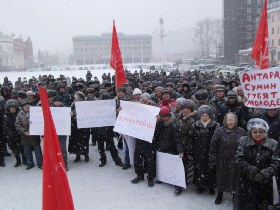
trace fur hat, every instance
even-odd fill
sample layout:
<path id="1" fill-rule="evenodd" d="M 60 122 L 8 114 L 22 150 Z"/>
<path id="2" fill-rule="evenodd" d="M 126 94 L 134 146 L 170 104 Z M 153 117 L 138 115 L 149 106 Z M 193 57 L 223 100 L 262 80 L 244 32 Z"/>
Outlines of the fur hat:
<path id="1" fill-rule="evenodd" d="M 143 98 L 150 99 L 151 97 L 151 95 L 150 94 L 146 92 L 147 93 L 143 93 L 140 97 L 140 99 L 145 99 Z"/>
<path id="2" fill-rule="evenodd" d="M 23 101 L 22 99 L 20 103 L 22 107 L 28 104 L 30 105 L 30 101 L 27 99 L 23 99 Z"/>
<path id="3" fill-rule="evenodd" d="M 250 131 L 254 128 L 258 128 L 263 130 L 267 133 L 269 129 L 269 124 L 268 126 L 267 122 L 262 119 L 258 118 L 252 118 L 254 119 L 250 119 L 247 124 L 247 128 L 248 132 L 252 132 Z"/>
<path id="4" fill-rule="evenodd" d="M 227 98 L 237 98 L 238 96 L 236 92 L 232 90 L 229 90 L 227 94 Z"/>
<path id="5" fill-rule="evenodd" d="M 142 92 L 139 88 L 135 88 L 133 92 L 133 95 L 137 95 L 140 94 L 141 96 Z"/>
<path id="6" fill-rule="evenodd" d="M 84 100 L 85 98 L 85 96 L 81 91 L 77 91 L 75 94 L 75 96 L 77 96 L 79 100 Z"/>
<path id="7" fill-rule="evenodd" d="M 203 90 L 199 91 L 195 93 L 195 98 L 198 100 L 207 100 L 208 99 L 208 95 L 207 91 Z"/>
<path id="8" fill-rule="evenodd" d="M 198 113 L 200 117 L 202 114 L 206 114 L 209 115 L 210 118 L 212 118 L 213 112 L 212 108 L 208 105 L 203 105 L 198 108 Z"/>
<path id="9" fill-rule="evenodd" d="M 195 105 L 194 101 L 193 101 L 190 99 L 186 99 L 181 107 L 181 111 L 182 110 L 185 108 L 187 108 L 191 110 L 192 111 L 194 111 L 195 107 Z"/>
<path id="10" fill-rule="evenodd" d="M 187 99 L 186 99 L 182 97 L 176 99 L 176 104 L 179 104 L 181 107 Z"/>

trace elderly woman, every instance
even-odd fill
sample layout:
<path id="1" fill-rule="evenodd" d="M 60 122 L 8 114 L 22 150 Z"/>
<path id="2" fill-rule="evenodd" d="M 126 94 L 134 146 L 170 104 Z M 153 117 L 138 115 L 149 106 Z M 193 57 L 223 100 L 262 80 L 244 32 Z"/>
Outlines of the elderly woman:
<path id="1" fill-rule="evenodd" d="M 236 155 L 236 159 L 235 161 L 239 170 L 239 180 L 236 197 L 234 205 L 234 209 L 252 209 L 256 210 L 269 208 L 267 207 L 273 203 L 272 176 L 276 175 L 277 170 L 279 170 L 280 161 L 279 159 L 277 147 L 277 141 L 274 140 L 267 137 L 267 133 L 269 128 L 268 124 L 263 120 L 259 118 L 253 118 L 247 122 L 248 137 L 241 137 L 239 146 Z"/>
<path id="2" fill-rule="evenodd" d="M 223 126 L 217 129 L 212 137 L 209 154 L 210 155 L 209 160 L 210 168 L 216 169 L 216 183 L 218 194 L 214 204 L 219 204 L 222 202 L 223 192 L 234 192 L 234 188 L 236 183 L 236 178 L 235 174 L 236 170 L 234 160 L 235 162 L 235 156 L 239 143 L 239 139 L 243 136 L 247 135 L 245 131 L 241 128 L 236 125 L 238 121 L 237 117 L 234 113 L 228 112 L 224 118 Z"/>
<path id="3" fill-rule="evenodd" d="M 200 194 L 205 191 L 205 187 L 209 187 L 209 194 L 211 195 L 215 194 L 214 187 L 214 174 L 210 171 L 209 164 L 209 152 L 211 140 L 215 130 L 219 127 L 218 123 L 212 119 L 213 117 L 213 111 L 211 107 L 207 105 L 201 105 L 198 110 L 198 114 L 200 119 L 193 123 L 191 126 L 188 136 L 187 154 L 191 158 L 193 158 L 194 170 L 194 183 L 197 187 L 197 193 Z"/>
<path id="4" fill-rule="evenodd" d="M 86 128 L 77 129 L 77 120 L 76 115 L 75 102 L 81 101 L 85 100 L 85 96 L 82 92 L 78 91 L 77 91 L 74 96 L 74 101 L 71 106 L 71 135 L 69 138 L 69 142 L 68 149 L 69 153 L 77 154 L 75 159 L 74 162 L 76 162 L 80 161 L 80 155 L 84 155 L 85 159 L 85 163 L 89 161 L 89 141 L 90 129 Z"/>

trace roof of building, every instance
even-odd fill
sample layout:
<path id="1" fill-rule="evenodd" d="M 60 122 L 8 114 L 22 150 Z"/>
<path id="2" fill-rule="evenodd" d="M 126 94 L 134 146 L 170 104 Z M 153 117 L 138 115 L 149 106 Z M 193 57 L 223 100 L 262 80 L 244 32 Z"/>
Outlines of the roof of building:
<path id="1" fill-rule="evenodd" d="M 104 33 L 100 35 L 102 36 L 88 35 L 79 36 L 75 36 L 71 39 L 74 41 L 94 41 L 107 40 L 111 40 L 112 38 L 112 34 L 110 33 Z M 130 40 L 143 39 L 147 39 L 151 40 L 152 38 L 152 36 L 147 34 L 128 35 L 126 35 L 122 33 L 118 33 L 118 36 L 119 40 Z"/>

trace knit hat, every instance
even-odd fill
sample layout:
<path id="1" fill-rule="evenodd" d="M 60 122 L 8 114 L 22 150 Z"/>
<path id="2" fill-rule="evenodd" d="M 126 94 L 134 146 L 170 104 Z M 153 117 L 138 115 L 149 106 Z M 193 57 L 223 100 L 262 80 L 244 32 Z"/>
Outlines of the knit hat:
<path id="1" fill-rule="evenodd" d="M 193 101 L 190 99 L 186 99 L 181 107 L 181 111 L 182 110 L 185 108 L 187 108 L 191 110 L 192 111 L 194 111 L 195 107 L 195 105 L 194 101 Z"/>
<path id="2" fill-rule="evenodd" d="M 139 88 L 135 88 L 133 92 L 133 95 L 137 95 L 140 94 L 141 96 L 142 92 Z"/>
<path id="3" fill-rule="evenodd" d="M 213 112 L 212 108 L 208 105 L 203 105 L 198 108 L 198 113 L 200 117 L 202 114 L 206 114 L 209 115 L 210 119 L 212 117 L 213 113 Z"/>
<path id="4" fill-rule="evenodd" d="M 170 93 L 168 89 L 166 88 L 164 88 L 161 93 L 161 97 L 164 93 L 168 93 L 170 96 Z"/>
<path id="5" fill-rule="evenodd" d="M 140 99 L 145 99 L 143 98 L 150 99 L 151 97 L 152 96 L 148 93 L 143 93 L 140 97 Z"/>
<path id="6" fill-rule="evenodd" d="M 269 129 L 269 124 L 268 126 L 267 122 L 262 119 L 258 118 L 252 118 L 254 119 L 250 119 L 247 124 L 247 128 L 248 132 L 252 132 L 250 131 L 254 128 L 258 129 L 258 128 L 263 130 L 267 133 Z"/>
<path id="7" fill-rule="evenodd" d="M 233 90 L 229 90 L 227 94 L 227 98 L 237 98 L 237 93 L 234 91 Z"/>
<path id="8" fill-rule="evenodd" d="M 161 117 L 165 117 L 170 116 L 170 109 L 168 107 L 164 106 L 160 108 L 159 116 Z"/>
<path id="9" fill-rule="evenodd" d="M 159 91 L 157 90 L 162 91 L 163 89 L 163 87 L 159 86 L 155 88 L 155 91 Z"/>

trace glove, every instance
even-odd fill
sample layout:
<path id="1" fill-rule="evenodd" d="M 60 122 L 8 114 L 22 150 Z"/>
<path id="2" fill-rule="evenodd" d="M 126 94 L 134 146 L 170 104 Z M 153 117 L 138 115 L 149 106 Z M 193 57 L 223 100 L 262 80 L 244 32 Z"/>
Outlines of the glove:
<path id="1" fill-rule="evenodd" d="M 252 166 L 249 172 L 249 177 L 252 181 L 256 181 L 254 179 L 256 174 L 257 174 L 259 170 L 256 166 Z"/>
<path id="2" fill-rule="evenodd" d="M 268 182 L 271 177 L 270 173 L 265 169 L 263 169 L 259 172 L 263 175 L 263 182 L 266 183 Z"/>
<path id="3" fill-rule="evenodd" d="M 255 182 L 259 182 L 263 181 L 264 177 L 264 175 L 259 172 L 255 174 L 254 179 Z"/>

